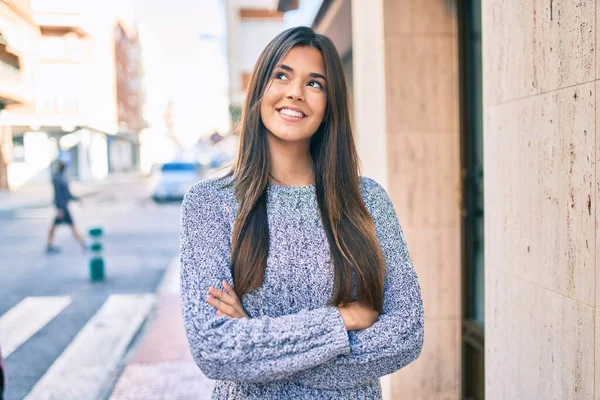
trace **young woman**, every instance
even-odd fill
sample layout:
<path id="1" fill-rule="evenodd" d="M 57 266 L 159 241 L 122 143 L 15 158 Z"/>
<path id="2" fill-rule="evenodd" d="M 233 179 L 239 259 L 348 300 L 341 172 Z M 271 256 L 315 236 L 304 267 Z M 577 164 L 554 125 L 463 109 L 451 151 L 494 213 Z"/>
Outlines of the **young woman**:
<path id="1" fill-rule="evenodd" d="M 212 397 L 216 399 L 377 399 L 382 396 L 378 378 L 402 368 L 419 356 L 423 341 L 423 310 L 420 289 L 392 203 L 383 188 L 371 179 L 358 177 L 358 162 L 351 129 L 347 90 L 341 61 L 331 40 L 303 26 L 282 32 L 261 52 L 251 78 L 241 121 L 239 154 L 228 177 L 200 182 L 189 191 L 182 206 L 181 249 L 181 293 L 185 326 L 194 360 L 208 377 L 217 380 Z"/>

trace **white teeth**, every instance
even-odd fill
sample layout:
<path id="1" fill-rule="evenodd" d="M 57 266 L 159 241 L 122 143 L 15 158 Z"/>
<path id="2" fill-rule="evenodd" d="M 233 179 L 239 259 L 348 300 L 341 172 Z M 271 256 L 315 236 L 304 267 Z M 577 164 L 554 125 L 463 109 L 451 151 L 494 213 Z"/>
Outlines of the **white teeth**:
<path id="1" fill-rule="evenodd" d="M 289 116 L 301 118 L 305 116 L 300 112 L 293 110 L 284 108 L 279 110 L 280 113 Z"/>

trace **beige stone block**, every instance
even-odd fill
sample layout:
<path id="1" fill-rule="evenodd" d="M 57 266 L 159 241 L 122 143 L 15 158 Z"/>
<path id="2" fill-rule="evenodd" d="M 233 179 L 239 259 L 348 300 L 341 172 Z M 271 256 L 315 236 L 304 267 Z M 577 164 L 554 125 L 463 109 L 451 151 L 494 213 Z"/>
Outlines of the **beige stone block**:
<path id="1" fill-rule="evenodd" d="M 596 44 L 600 43 L 600 28 L 599 26 L 600 22 L 598 16 L 600 16 L 600 2 L 596 0 L 596 17 L 595 21 L 596 27 Z M 596 79 L 600 79 L 600 70 L 597 66 L 599 65 L 600 61 L 600 52 L 596 51 L 595 53 L 596 57 Z M 597 395 L 600 400 L 600 393 L 597 394 Z"/>
<path id="2" fill-rule="evenodd" d="M 420 357 L 403 369 L 390 376 L 388 389 L 392 399 L 428 399 L 457 399 L 457 397 L 443 397 L 455 394 L 460 386 L 460 348 L 461 344 L 460 333 L 460 321 L 456 319 L 445 320 L 441 319 L 425 319 L 425 332 L 424 347 Z"/>
<path id="3" fill-rule="evenodd" d="M 388 88 L 387 97 L 387 114 L 388 132 L 411 131 L 458 131 L 459 100 L 458 93 L 458 68 L 456 38 L 452 36 L 428 35 L 424 36 L 400 36 L 386 38 L 386 84 Z"/>
<path id="4" fill-rule="evenodd" d="M 440 33 L 444 34 L 457 33 L 457 19 L 456 0 L 412 0 L 412 5 L 411 12 L 413 22 L 412 25 L 414 33 Z"/>
<path id="5" fill-rule="evenodd" d="M 486 130 L 484 142 L 485 164 L 485 250 L 487 267 L 501 269 L 534 283 L 589 305 L 594 305 L 595 265 L 595 221 L 594 170 L 595 88 L 593 83 L 486 108 Z"/>
<path id="6" fill-rule="evenodd" d="M 390 394 L 388 395 L 384 390 L 383 396 L 383 400 L 447 400 L 460 400 L 460 390 L 458 387 L 442 393 L 428 394 L 427 393 L 421 394 L 415 393 L 412 395 L 416 397 L 407 398 L 402 394 L 396 392 L 394 396 Z M 386 382 L 382 382 L 382 387 L 385 389 Z"/>
<path id="7" fill-rule="evenodd" d="M 423 228 L 403 227 L 405 234 L 410 255 L 418 277 L 421 288 L 426 318 L 459 318 L 461 314 L 461 280 L 460 231 L 458 227 L 452 228 Z"/>
<path id="8" fill-rule="evenodd" d="M 594 80 L 596 55 L 595 44 L 596 36 L 595 32 L 596 22 L 595 1 L 544 1 L 498 0 L 482 2 L 482 36 L 483 48 L 488 50 L 483 52 L 485 103 L 496 104 L 526 96 L 550 91 Z"/>
<path id="9" fill-rule="evenodd" d="M 596 221 L 600 213 L 600 207 L 598 204 L 598 200 L 600 197 L 600 164 L 599 166 L 600 158 L 600 112 L 600 92 L 599 88 L 600 82 L 596 82 L 596 133 L 595 137 L 596 143 L 596 159 L 595 168 L 596 180 L 595 184 L 596 190 L 596 195 L 594 199 L 595 205 L 595 215 Z M 596 294 L 595 307 L 600 310 L 600 259 L 596 256 L 596 266 L 595 271 L 596 279 Z M 600 249 L 600 228 L 597 221 L 595 226 L 596 232 L 596 254 Z M 600 391 L 598 391 L 598 400 L 600 400 Z M 599 365 L 600 365 L 600 358 L 596 358 Z M 600 375 L 598 375 L 599 379 L 600 381 Z M 600 1 L 599 3 L 598 2 L 600 8 Z"/>
<path id="10" fill-rule="evenodd" d="M 404 34 L 412 32 L 413 28 L 412 14 L 413 0 L 384 0 L 384 30 L 386 35 L 391 34 Z"/>
<path id="11" fill-rule="evenodd" d="M 526 281 L 500 270 L 487 268 L 486 273 L 486 400 L 507 399 L 583 400 L 592 399 L 594 388 L 594 352 L 590 351 L 594 346 L 594 315 L 593 308 Z M 493 236 L 486 239 L 493 242 Z"/>
<path id="12" fill-rule="evenodd" d="M 460 205 L 461 199 L 459 137 L 458 132 L 442 132 L 438 133 L 429 133 L 393 134 L 388 136 L 388 190 L 393 200 L 402 223 L 414 227 L 457 227 L 460 223 Z"/>
<path id="13" fill-rule="evenodd" d="M 595 353 L 595 365 L 596 369 L 595 376 L 596 377 L 595 382 L 595 386 L 596 400 L 600 400 L 600 312 L 597 307 L 595 310 L 595 320 L 596 328 L 595 326 L 596 337 L 595 342 L 596 340 Z"/>
<path id="14" fill-rule="evenodd" d="M 387 133 L 386 122 L 386 94 L 387 90 L 384 71 L 385 59 L 385 41 L 383 30 L 384 7 L 381 2 L 368 3 L 361 0 L 352 0 L 352 11 L 353 73 L 353 87 L 354 121 L 357 149 L 361 162 L 361 170 L 365 175 L 375 179 L 386 188 L 388 180 L 387 175 L 386 140 Z"/>
<path id="15" fill-rule="evenodd" d="M 433 33 L 448 34 L 457 32 L 456 4 L 456 0 L 384 0 L 385 20 L 385 30 L 386 34 L 397 34 L 422 33 L 429 34 Z"/>

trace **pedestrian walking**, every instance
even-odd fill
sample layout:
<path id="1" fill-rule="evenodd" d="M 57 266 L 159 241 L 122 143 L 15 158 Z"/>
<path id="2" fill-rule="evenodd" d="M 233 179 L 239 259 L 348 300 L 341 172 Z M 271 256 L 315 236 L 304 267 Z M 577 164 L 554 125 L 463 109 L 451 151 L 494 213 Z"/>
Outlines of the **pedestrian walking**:
<path id="1" fill-rule="evenodd" d="M 375 180 L 359 175 L 358 160 L 351 128 L 347 86 L 341 60 L 331 40 L 307 27 L 296 27 L 279 34 L 263 49 L 252 74 L 241 118 L 239 153 L 228 175 L 199 182 L 187 194 L 182 205 L 181 230 L 181 300 L 186 331 L 194 360 L 208 377 L 216 380 L 212 399 L 381 399 L 379 377 L 395 372 L 419 357 L 423 344 L 424 326 L 421 292 L 396 213 L 386 191 Z"/>
<path id="2" fill-rule="evenodd" d="M 72 200 L 80 201 L 80 198 L 73 195 L 70 190 L 68 181 L 65 175 L 66 164 L 63 160 L 59 160 L 56 164 L 56 170 L 52 177 L 52 181 L 54 192 L 54 204 L 56 209 L 56 213 L 48 233 L 48 238 L 46 250 L 46 254 L 52 254 L 60 252 L 60 248 L 53 244 L 55 231 L 57 226 L 63 224 L 68 224 L 73 235 L 85 251 L 87 247 L 85 240 L 78 231 L 76 227 L 68 207 L 69 202 Z"/>

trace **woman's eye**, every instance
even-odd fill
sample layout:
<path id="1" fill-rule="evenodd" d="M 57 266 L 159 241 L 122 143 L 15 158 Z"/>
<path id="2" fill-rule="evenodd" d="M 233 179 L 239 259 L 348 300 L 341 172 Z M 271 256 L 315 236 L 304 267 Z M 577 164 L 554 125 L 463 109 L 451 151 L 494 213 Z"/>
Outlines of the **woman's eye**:
<path id="1" fill-rule="evenodd" d="M 287 76 L 283 73 L 282 72 L 278 72 L 275 74 L 275 78 L 277 79 L 284 80 L 288 80 Z"/>
<path id="2" fill-rule="evenodd" d="M 322 86 L 319 82 L 315 81 L 311 81 L 310 83 L 309 81 L 309 85 L 315 88 L 321 89 L 322 87 Z"/>

